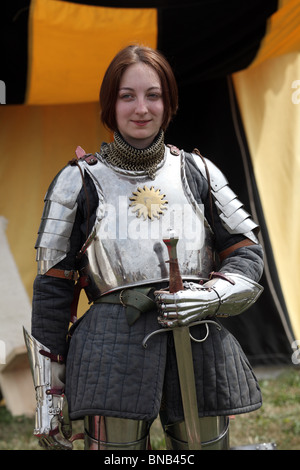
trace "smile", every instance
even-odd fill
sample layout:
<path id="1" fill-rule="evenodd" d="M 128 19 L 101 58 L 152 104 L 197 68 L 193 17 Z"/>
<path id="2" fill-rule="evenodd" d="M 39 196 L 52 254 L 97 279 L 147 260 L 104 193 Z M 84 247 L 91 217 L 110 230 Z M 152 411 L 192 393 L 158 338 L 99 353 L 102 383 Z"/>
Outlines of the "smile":
<path id="1" fill-rule="evenodd" d="M 138 126 L 142 127 L 146 125 L 151 121 L 149 120 L 145 121 L 132 121 L 133 123 L 134 124 Z"/>

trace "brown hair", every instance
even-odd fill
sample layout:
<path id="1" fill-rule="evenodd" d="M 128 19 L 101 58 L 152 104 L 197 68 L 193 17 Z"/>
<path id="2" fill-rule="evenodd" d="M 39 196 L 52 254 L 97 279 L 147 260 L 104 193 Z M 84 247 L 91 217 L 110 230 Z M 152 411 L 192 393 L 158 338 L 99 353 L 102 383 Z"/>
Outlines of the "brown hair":
<path id="1" fill-rule="evenodd" d="M 161 53 L 148 47 L 134 45 L 130 45 L 119 52 L 114 58 L 108 67 L 104 76 L 101 87 L 100 92 L 101 120 L 105 127 L 112 131 L 116 131 L 117 127 L 115 111 L 116 104 L 121 78 L 128 66 L 141 62 L 152 67 L 157 73 L 160 79 L 162 87 L 162 95 L 164 106 L 164 113 L 162 125 L 162 129 L 166 130 L 172 118 L 176 113 L 178 105 L 178 92 L 176 80 L 171 67 L 167 61 Z"/>

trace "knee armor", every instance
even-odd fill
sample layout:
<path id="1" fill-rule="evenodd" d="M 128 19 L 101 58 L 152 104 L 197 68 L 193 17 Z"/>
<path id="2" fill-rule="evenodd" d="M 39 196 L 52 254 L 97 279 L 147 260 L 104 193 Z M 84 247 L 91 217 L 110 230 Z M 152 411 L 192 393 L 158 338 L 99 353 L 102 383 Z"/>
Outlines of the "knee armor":
<path id="1" fill-rule="evenodd" d="M 85 450 L 147 450 L 149 443 L 149 424 L 144 421 L 111 417 L 95 416 L 87 416 L 84 421 L 85 429 Z"/>
<path id="2" fill-rule="evenodd" d="M 150 425 L 146 421 L 110 417 L 94 416 L 86 416 L 84 421 L 85 429 L 85 450 L 149 450 L 149 433 Z M 199 418 L 201 434 L 201 445 L 203 450 L 225 450 L 229 449 L 229 418 L 225 416 L 210 417 Z M 188 450 L 186 429 L 184 421 L 177 423 L 164 426 L 167 450 Z"/>
<path id="3" fill-rule="evenodd" d="M 201 450 L 229 450 L 229 418 L 225 416 L 217 416 L 215 417 L 207 417 L 199 418 L 201 442 Z M 184 421 L 168 425 L 165 426 L 166 448 L 169 450 L 188 450 L 187 435 Z"/>

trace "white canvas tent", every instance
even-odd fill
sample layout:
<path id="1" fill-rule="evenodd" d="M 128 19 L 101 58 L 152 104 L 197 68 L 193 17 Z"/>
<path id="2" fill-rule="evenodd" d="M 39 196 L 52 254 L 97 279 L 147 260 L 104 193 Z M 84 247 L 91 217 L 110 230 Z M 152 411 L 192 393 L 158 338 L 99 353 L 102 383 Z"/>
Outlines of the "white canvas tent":
<path id="1" fill-rule="evenodd" d="M 24 342 L 23 333 L 23 325 L 30 330 L 30 320 L 31 310 L 29 298 L 23 284 L 17 267 L 12 255 L 5 233 L 7 224 L 7 220 L 2 216 L 0 216 L 0 256 L 1 260 L 0 281 L 1 288 L 0 303 L 0 322 L 1 326 L 0 335 L 1 358 L 0 369 L 0 384 L 1 392 L 7 408 L 14 415 L 32 414 L 35 408 L 35 399 L 32 378 L 27 353 Z"/>

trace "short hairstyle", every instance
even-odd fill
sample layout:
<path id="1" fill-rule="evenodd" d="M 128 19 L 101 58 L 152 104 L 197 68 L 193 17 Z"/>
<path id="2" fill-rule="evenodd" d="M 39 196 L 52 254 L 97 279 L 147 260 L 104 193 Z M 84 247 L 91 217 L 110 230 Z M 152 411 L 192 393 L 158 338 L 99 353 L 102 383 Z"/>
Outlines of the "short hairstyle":
<path id="1" fill-rule="evenodd" d="M 164 113 L 162 125 L 162 129 L 165 131 L 174 115 L 176 114 L 178 106 L 178 90 L 176 80 L 174 74 L 170 65 L 163 55 L 158 51 L 148 47 L 135 45 L 131 45 L 118 52 L 108 67 L 104 76 L 101 87 L 100 94 L 101 120 L 105 127 L 114 132 L 117 130 L 116 113 L 115 111 L 121 78 L 128 66 L 141 62 L 153 68 L 157 73 L 160 79 L 162 88 L 162 97 L 164 105 Z"/>

